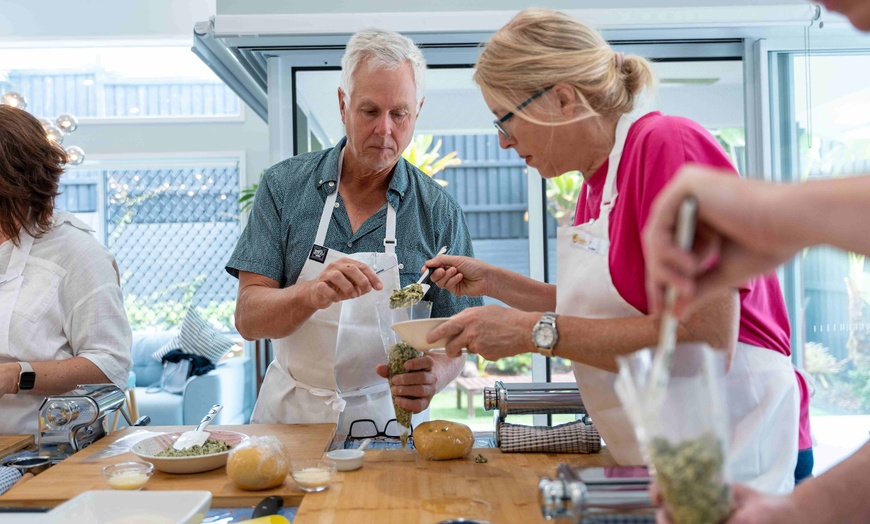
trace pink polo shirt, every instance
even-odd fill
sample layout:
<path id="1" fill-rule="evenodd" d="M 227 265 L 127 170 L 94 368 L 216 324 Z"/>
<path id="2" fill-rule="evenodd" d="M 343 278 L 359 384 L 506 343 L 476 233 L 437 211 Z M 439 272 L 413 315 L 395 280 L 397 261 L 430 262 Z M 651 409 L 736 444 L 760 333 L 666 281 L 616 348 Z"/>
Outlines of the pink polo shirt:
<path id="1" fill-rule="evenodd" d="M 654 199 L 684 163 L 695 163 L 728 170 L 736 176 L 737 172 L 716 140 L 702 127 L 689 119 L 667 116 L 655 111 L 638 119 L 629 130 L 617 174 L 617 200 L 610 216 L 609 230 L 610 240 L 609 265 L 615 288 L 627 302 L 646 315 L 649 310 L 645 288 L 646 271 L 641 232 L 646 222 Z M 775 273 L 752 280 L 739 289 L 741 311 L 738 340 L 790 356 L 790 327 L 784 299 Z M 606 163 L 588 179 L 578 201 L 575 218 L 575 226 L 598 217 L 608 168 Z M 812 447 L 809 424 L 809 392 L 803 377 L 796 372 L 801 398 L 799 440 L 799 450 Z"/>

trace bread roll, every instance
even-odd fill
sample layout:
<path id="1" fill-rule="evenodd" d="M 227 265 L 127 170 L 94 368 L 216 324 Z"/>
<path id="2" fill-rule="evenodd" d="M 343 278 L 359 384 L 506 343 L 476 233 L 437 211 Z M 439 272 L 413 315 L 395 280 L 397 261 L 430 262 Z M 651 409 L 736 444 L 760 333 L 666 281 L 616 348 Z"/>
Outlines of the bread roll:
<path id="1" fill-rule="evenodd" d="M 289 457 L 280 441 L 274 437 L 268 436 L 266 437 L 252 437 L 245 440 L 230 452 L 226 468 L 228 477 L 240 488 L 248 490 L 259 490 L 272 488 L 281 485 L 284 481 L 289 471 L 290 461 Z"/>
<path id="2" fill-rule="evenodd" d="M 413 437 L 416 448 L 423 457 L 429 460 L 445 460 L 462 458 L 468 455 L 474 445 L 474 437 L 470 428 L 464 424 L 440 420 L 436 420 L 419 424 L 414 430 Z"/>

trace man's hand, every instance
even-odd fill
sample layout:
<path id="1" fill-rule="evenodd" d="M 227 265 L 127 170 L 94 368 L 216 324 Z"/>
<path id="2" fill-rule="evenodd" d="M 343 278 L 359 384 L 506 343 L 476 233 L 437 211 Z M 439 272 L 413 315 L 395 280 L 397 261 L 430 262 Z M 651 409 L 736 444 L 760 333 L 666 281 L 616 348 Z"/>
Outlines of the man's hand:
<path id="1" fill-rule="evenodd" d="M 359 261 L 345 257 L 330 264 L 320 273 L 316 279 L 307 283 L 311 289 L 307 295 L 310 307 L 317 309 L 325 309 L 337 302 L 356 298 L 371 291 L 383 289 L 383 284 L 371 267 Z"/>
<path id="2" fill-rule="evenodd" d="M 437 390 L 437 376 L 433 371 L 434 361 L 432 357 L 426 355 L 406 361 L 404 366 L 408 373 L 400 374 L 393 377 L 391 381 L 391 391 L 398 406 L 414 413 L 420 413 L 428 407 Z M 381 364 L 376 367 L 376 372 L 384 378 L 389 378 L 389 369 L 387 365 Z"/>

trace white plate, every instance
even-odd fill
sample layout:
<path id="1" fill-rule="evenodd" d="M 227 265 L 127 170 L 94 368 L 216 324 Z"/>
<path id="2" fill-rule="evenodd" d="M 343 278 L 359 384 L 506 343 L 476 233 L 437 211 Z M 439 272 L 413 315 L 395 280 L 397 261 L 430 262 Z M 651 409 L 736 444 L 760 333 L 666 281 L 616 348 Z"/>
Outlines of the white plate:
<path id="1" fill-rule="evenodd" d="M 209 510 L 212 496 L 209 491 L 121 491 L 115 490 L 101 491 L 97 490 L 83 493 L 53 509 L 40 522 L 46 524 L 62 523 L 91 524 L 198 524 L 203 520 Z"/>
<path id="2" fill-rule="evenodd" d="M 159 457 L 155 455 L 172 446 L 174 442 L 183 432 L 160 434 L 146 439 L 132 446 L 131 452 L 147 462 L 151 462 L 157 470 L 168 473 L 185 474 L 209 471 L 225 466 L 228 459 L 229 451 L 207 455 L 188 457 Z M 244 434 L 231 431 L 209 430 L 209 438 L 227 443 L 233 448 L 248 437 Z"/>
<path id="3" fill-rule="evenodd" d="M 432 343 L 426 343 L 426 335 L 433 329 L 447 320 L 447 318 L 436 318 L 430 319 L 411 320 L 397 323 L 391 327 L 405 342 L 419 351 L 423 351 L 435 348 L 443 348 L 446 344 L 449 338 L 444 338 Z"/>

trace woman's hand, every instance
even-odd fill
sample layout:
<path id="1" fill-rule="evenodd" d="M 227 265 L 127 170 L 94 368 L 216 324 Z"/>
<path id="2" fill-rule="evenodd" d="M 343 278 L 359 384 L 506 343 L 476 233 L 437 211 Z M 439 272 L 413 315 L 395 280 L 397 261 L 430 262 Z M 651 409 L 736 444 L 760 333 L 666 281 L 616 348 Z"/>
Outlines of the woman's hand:
<path id="1" fill-rule="evenodd" d="M 430 280 L 436 285 L 447 290 L 455 296 L 490 296 L 492 266 L 484 262 L 470 257 L 447 255 L 440 255 L 427 261 L 422 269 L 430 268 Z"/>
<path id="2" fill-rule="evenodd" d="M 452 317 L 429 332 L 426 340 L 431 343 L 445 337 L 451 337 L 445 348 L 449 357 L 459 357 L 462 348 L 467 348 L 469 354 L 478 354 L 486 360 L 492 361 L 536 350 L 531 339 L 532 331 L 542 313 L 530 313 L 500 306 L 486 306 L 469 308 Z"/>
<path id="3" fill-rule="evenodd" d="M 674 311 L 681 316 L 697 305 L 729 288 L 737 287 L 757 275 L 767 273 L 794 255 L 801 245 L 787 241 L 782 232 L 765 226 L 765 213 L 770 213 L 769 204 L 783 189 L 772 184 L 746 181 L 713 169 L 692 165 L 681 168 L 677 176 L 656 198 L 644 231 L 644 247 L 648 274 L 647 290 L 653 311 L 661 311 L 666 286 L 674 286 L 680 294 Z M 680 206 L 689 195 L 698 200 L 697 230 L 692 251 L 687 254 L 675 244 L 674 233 Z"/>

